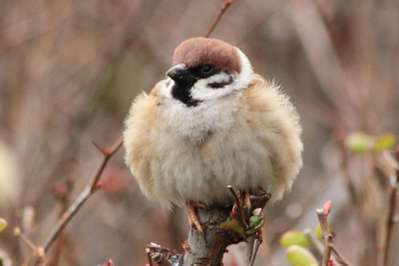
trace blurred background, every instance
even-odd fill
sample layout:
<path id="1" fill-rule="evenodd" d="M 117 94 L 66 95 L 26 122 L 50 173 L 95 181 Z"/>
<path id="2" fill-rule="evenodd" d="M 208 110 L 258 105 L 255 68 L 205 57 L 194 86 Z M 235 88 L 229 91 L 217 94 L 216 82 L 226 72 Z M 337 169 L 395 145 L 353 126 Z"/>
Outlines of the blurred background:
<path id="1" fill-rule="evenodd" d="M 154 0 L 87 0 L 83 1 L 47 0 L 23 1 L 1 0 L 0 17 L 0 216 L 8 221 L 9 227 L 0 234 L 0 255 L 5 263 L 8 258 L 20 266 L 32 252 L 12 234 L 17 224 L 34 243 L 41 244 L 62 212 L 83 188 L 101 161 L 101 155 L 92 144 L 92 140 L 104 147 L 114 142 L 121 134 L 124 119 L 133 98 L 143 90 L 148 91 L 159 80 L 170 65 L 173 50 L 181 41 L 194 36 L 203 36 L 222 5 L 222 1 Z M 236 0 L 212 35 L 238 46 L 249 56 L 257 72 L 280 83 L 299 110 L 304 131 L 304 166 L 291 194 L 281 202 L 267 207 L 264 242 L 257 260 L 258 265 L 288 265 L 278 239 L 286 230 L 312 228 L 318 223 L 314 210 L 330 198 L 333 203 L 332 226 L 336 236 L 334 241 L 345 257 L 355 265 L 374 266 L 381 250 L 382 230 L 387 212 L 389 187 L 386 172 L 381 165 L 383 154 L 363 152 L 360 156 L 347 149 L 343 141 L 353 132 L 364 132 L 372 139 L 387 133 L 399 134 L 399 2 L 395 0 Z M 116 265 L 142 265 L 146 264 L 145 245 L 152 241 L 179 250 L 188 229 L 183 211 L 177 209 L 168 211 L 144 198 L 123 162 L 123 151 L 119 150 L 104 172 L 103 186 L 76 215 L 52 250 L 52 265 L 98 265 L 111 258 Z M 241 247 L 233 247 L 226 259 L 226 265 L 244 265 L 245 253 Z M 399 231 L 393 232 L 391 250 L 399 249 Z M 399 259 L 397 252 L 391 255 L 391 266 Z"/>

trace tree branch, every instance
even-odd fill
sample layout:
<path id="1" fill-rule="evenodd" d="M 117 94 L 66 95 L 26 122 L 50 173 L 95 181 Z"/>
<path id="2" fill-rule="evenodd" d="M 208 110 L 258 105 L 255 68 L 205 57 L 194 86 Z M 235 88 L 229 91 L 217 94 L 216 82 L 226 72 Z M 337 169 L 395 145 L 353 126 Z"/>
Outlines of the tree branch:
<path id="1" fill-rule="evenodd" d="M 270 198 L 270 194 L 260 190 L 251 194 L 244 191 L 240 191 L 240 197 L 231 186 L 227 188 L 235 193 L 235 203 L 231 206 L 219 206 L 215 205 L 198 209 L 198 217 L 205 232 L 200 232 L 193 227 L 190 228 L 188 239 L 184 247 L 185 251 L 184 254 L 179 254 L 153 243 L 148 246 L 147 251 L 148 257 L 151 262 L 150 265 L 169 265 L 177 266 L 204 265 L 217 266 L 222 265 L 223 257 L 229 245 L 255 238 L 254 247 L 250 257 L 249 264 L 253 264 L 259 247 L 262 242 L 260 230 L 263 224 L 262 211 Z M 239 211 L 238 205 L 243 211 L 250 205 L 249 212 Z M 242 196 L 248 194 L 247 198 Z M 243 222 L 247 226 L 242 226 Z"/>
<path id="2" fill-rule="evenodd" d="M 95 144 L 94 144 L 97 148 L 104 156 L 103 160 L 93 177 L 86 186 L 76 199 L 64 213 L 61 218 L 57 223 L 45 241 L 43 245 L 44 252 L 46 253 L 70 221 L 90 197 L 90 196 L 94 194 L 96 190 L 98 182 L 102 175 L 107 164 L 110 159 L 122 145 L 122 137 L 112 147 L 108 148 L 102 148 Z"/>

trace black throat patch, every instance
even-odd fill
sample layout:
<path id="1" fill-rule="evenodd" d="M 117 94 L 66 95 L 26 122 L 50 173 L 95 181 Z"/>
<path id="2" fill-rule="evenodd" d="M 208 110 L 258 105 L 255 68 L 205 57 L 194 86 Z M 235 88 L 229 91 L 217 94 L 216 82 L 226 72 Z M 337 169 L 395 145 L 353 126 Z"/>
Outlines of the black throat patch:
<path id="1" fill-rule="evenodd" d="M 195 84 L 185 83 L 175 83 L 172 88 L 172 89 L 171 93 L 174 98 L 180 101 L 189 107 L 193 107 L 197 106 L 200 102 L 201 101 L 193 99 L 190 92 L 191 92 L 191 87 Z"/>

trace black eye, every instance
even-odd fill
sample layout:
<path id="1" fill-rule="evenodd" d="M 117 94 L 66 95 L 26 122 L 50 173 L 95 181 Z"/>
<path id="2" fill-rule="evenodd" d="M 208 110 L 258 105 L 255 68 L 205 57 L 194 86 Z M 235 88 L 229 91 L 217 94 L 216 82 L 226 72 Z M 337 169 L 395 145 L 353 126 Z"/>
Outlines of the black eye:
<path id="1" fill-rule="evenodd" d="M 203 65 L 201 68 L 201 74 L 205 75 L 211 73 L 211 72 L 213 69 L 214 68 L 210 65 Z"/>

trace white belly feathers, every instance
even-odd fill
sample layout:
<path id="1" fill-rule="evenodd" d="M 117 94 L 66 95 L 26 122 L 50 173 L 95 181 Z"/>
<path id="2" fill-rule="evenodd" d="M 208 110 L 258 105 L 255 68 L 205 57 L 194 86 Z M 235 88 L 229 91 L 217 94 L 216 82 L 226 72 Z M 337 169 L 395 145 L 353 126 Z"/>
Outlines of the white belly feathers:
<path id="1" fill-rule="evenodd" d="M 260 135 L 252 130 L 241 115 L 240 102 L 236 97 L 241 97 L 241 92 L 236 93 L 214 103 L 210 102 L 203 103 L 194 108 L 189 108 L 174 100 L 164 98 L 166 102 L 161 102 L 159 113 L 163 120 L 162 126 L 159 128 L 156 152 L 160 158 L 151 162 L 151 171 L 153 175 L 159 177 L 155 179 L 153 190 L 157 191 L 158 196 L 180 205 L 187 199 L 197 200 L 205 203 L 209 203 L 214 201 L 223 202 L 230 198 L 226 185 L 232 185 L 238 188 L 247 188 L 267 185 L 265 176 L 272 175 L 272 167 L 269 158 L 269 152 Z"/>

